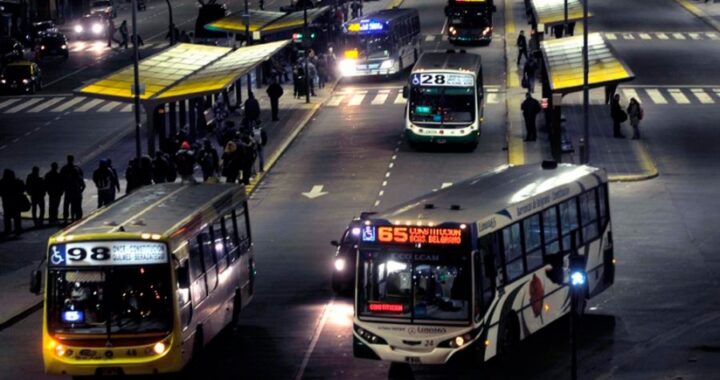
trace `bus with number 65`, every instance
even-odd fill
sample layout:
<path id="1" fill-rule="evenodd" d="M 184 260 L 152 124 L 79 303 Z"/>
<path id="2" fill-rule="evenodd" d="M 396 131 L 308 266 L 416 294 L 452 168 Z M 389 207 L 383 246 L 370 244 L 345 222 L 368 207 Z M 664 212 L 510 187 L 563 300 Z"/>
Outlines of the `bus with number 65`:
<path id="1" fill-rule="evenodd" d="M 140 188 L 49 237 L 46 270 L 33 272 L 31 290 L 38 293 L 44 290 L 44 303 L 42 329 L 45 372 L 51 374 L 83 376 L 154 374 L 180 371 L 212 339 L 227 327 L 237 323 L 240 311 L 254 298 L 255 266 L 246 196 L 243 186 L 223 184 L 159 184 Z"/>

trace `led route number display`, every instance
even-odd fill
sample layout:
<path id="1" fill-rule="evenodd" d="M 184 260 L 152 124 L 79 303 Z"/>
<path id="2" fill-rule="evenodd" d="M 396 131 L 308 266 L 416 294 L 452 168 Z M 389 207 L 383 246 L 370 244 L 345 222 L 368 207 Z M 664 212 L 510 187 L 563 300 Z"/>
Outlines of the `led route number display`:
<path id="1" fill-rule="evenodd" d="M 442 86 L 465 87 L 471 87 L 474 85 L 473 76 L 469 74 L 447 74 L 437 73 L 433 74 L 427 73 L 419 73 L 417 74 L 413 74 L 411 82 L 413 86 Z"/>
<path id="2" fill-rule="evenodd" d="M 49 263 L 53 266 L 96 266 L 105 265 L 109 266 L 118 265 L 141 265 L 167 263 L 168 258 L 165 244 L 160 242 L 130 241 L 97 241 L 93 242 L 81 242 L 51 245 L 49 255 Z"/>
<path id="3" fill-rule="evenodd" d="M 364 226 L 362 230 L 362 242 L 390 243 L 409 244 L 450 245 L 458 245 L 462 244 L 462 230 L 457 228 L 422 227 L 402 226 Z"/>

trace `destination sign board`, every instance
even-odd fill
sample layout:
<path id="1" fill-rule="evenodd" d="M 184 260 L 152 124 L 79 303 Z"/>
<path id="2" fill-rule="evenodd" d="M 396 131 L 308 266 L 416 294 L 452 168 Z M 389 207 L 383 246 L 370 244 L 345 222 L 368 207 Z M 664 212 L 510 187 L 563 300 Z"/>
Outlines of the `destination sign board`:
<path id="1" fill-rule="evenodd" d="M 361 238 L 362 242 L 370 243 L 389 244 L 415 244 L 438 245 L 459 245 L 463 243 L 463 230 L 459 228 L 433 227 L 411 226 L 363 226 L 361 234 Z"/>

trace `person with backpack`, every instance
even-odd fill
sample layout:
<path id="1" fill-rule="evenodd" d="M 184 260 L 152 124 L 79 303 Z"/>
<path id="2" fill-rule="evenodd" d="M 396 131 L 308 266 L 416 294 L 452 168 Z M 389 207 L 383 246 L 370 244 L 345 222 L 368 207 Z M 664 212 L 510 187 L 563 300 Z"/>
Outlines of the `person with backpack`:
<path id="1" fill-rule="evenodd" d="M 168 172 L 168 163 L 163 153 L 161 152 L 157 152 L 152 163 L 152 179 L 155 184 L 167 182 Z"/>
<path id="2" fill-rule="evenodd" d="M 45 174 L 44 181 L 48 196 L 48 220 L 49 224 L 54 224 L 58 222 L 58 214 L 60 203 L 60 201 L 64 191 L 63 179 L 58 170 L 59 165 L 55 162 L 52 162 L 50 171 Z"/>
<path id="3" fill-rule="evenodd" d="M 31 203 L 31 213 L 34 225 L 37 227 L 42 226 L 45 213 L 45 196 L 47 191 L 44 179 L 40 176 L 39 167 L 34 166 L 30 174 L 27 176 L 25 184 L 27 193 L 30 197 Z"/>
<path id="4" fill-rule="evenodd" d="M 75 221 L 81 219 L 83 215 L 82 206 L 82 194 L 86 186 L 84 182 L 84 175 L 82 169 L 74 163 L 74 155 L 68 155 L 66 165 L 61 169 L 60 173 L 63 178 L 65 198 L 63 208 L 63 217 L 65 224 L 70 220 Z"/>
<path id="5" fill-rule="evenodd" d="M 622 108 L 620 104 L 620 94 L 615 94 L 612 99 L 611 106 L 611 117 L 613 121 L 613 136 L 616 138 L 625 138 L 621 131 L 621 123 L 627 120 L 628 116 Z"/>
<path id="6" fill-rule="evenodd" d="M 639 126 L 640 120 L 642 120 L 644 116 L 644 111 L 638 101 L 633 97 L 630 101 L 626 111 L 629 118 L 630 124 L 633 129 L 633 135 L 631 139 L 636 140 L 640 138 Z"/>
<path id="7" fill-rule="evenodd" d="M 184 141 L 175 156 L 177 171 L 181 178 L 181 182 L 197 183 L 194 177 L 195 154 L 190 145 L 189 141 Z"/>
<path id="8" fill-rule="evenodd" d="M 108 205 L 112 202 L 111 197 L 111 193 L 114 192 L 114 177 L 113 173 L 108 166 L 106 160 L 100 160 L 98 168 L 93 173 L 93 181 L 97 188 L 98 208 Z"/>
<path id="9" fill-rule="evenodd" d="M 200 151 L 198 155 L 198 161 L 200 165 L 203 175 L 203 179 L 206 183 L 210 177 L 214 177 L 217 173 L 219 168 L 219 159 L 218 154 L 212 144 L 209 140 L 205 139 L 203 143 L 203 147 Z"/>

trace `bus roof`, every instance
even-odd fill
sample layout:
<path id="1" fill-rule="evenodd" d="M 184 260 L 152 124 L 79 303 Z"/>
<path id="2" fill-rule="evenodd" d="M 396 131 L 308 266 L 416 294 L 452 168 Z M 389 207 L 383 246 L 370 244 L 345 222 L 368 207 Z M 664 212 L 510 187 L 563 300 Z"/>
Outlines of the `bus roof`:
<path id="1" fill-rule="evenodd" d="M 464 71 L 475 73 L 479 72 L 481 67 L 481 56 L 473 53 L 455 52 L 451 50 L 447 52 L 429 52 L 423 53 L 413 68 L 413 72 L 422 71 L 441 71 L 445 70 Z"/>
<path id="2" fill-rule="evenodd" d="M 388 23 L 400 18 L 406 18 L 419 15 L 417 9 L 411 8 L 393 8 L 391 9 L 384 9 L 376 12 L 365 14 L 365 15 L 348 21 L 346 25 L 357 23 L 365 23 L 373 21 L 375 22 Z"/>
<path id="3" fill-rule="evenodd" d="M 198 224 L 197 229 L 204 223 L 210 222 L 210 218 L 223 213 L 231 207 L 245 200 L 244 187 L 239 185 L 219 184 L 190 184 L 167 183 L 142 187 L 119 199 L 109 206 L 99 209 L 84 219 L 62 230 L 51 237 L 51 241 L 61 236 L 73 235 L 82 239 L 82 235 L 92 235 L 92 238 L 97 238 L 98 234 L 116 234 L 126 237 L 144 234 L 155 234 L 168 238 L 181 228 L 195 229 L 194 225 Z"/>
<path id="4" fill-rule="evenodd" d="M 514 207 L 531 203 L 537 198 L 544 197 L 560 189 L 570 189 L 555 199 L 540 206 L 548 206 L 578 194 L 587 188 L 591 188 L 607 181 L 605 170 L 584 165 L 558 164 L 556 168 L 544 169 L 540 164 L 517 166 L 502 166 L 497 169 L 463 181 L 438 191 L 427 194 L 410 201 L 371 216 L 369 220 L 385 220 L 395 224 L 408 222 L 412 225 L 432 223 L 436 225 L 447 222 L 474 223 L 498 215 L 507 216 L 509 221 L 513 221 L 515 212 Z"/>

